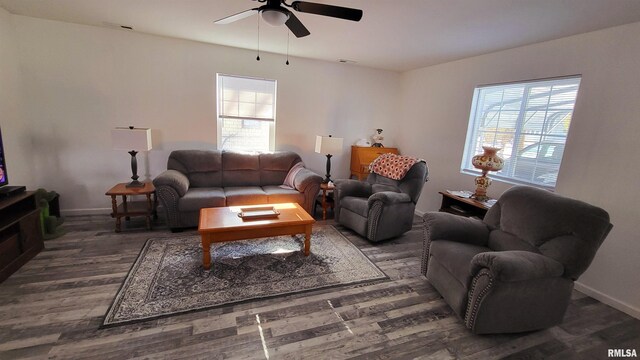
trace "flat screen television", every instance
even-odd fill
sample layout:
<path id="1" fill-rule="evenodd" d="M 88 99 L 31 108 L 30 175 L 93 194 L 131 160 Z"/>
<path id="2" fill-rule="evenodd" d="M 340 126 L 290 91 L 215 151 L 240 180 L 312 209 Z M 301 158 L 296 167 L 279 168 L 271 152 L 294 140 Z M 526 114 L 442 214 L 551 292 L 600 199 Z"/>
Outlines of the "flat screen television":
<path id="1" fill-rule="evenodd" d="M 1 128 L 0 131 L 0 187 L 8 184 L 8 181 L 7 172 L 5 159 L 3 145 Z"/>

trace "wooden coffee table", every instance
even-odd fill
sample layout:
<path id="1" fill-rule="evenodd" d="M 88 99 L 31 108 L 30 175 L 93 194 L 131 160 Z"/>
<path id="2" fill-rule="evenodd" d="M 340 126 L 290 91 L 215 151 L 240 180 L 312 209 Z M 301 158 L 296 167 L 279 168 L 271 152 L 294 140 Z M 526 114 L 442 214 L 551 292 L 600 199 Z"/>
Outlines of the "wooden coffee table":
<path id="1" fill-rule="evenodd" d="M 207 271 L 211 266 L 210 248 L 212 243 L 268 237 L 272 236 L 305 234 L 304 252 L 305 256 L 309 256 L 312 226 L 315 221 L 298 203 L 286 203 L 284 204 L 268 204 L 281 213 L 277 218 L 244 220 L 238 216 L 241 208 L 246 208 L 251 206 L 208 208 L 201 209 L 198 230 L 201 236 L 203 255 L 203 266 Z M 256 207 L 263 207 L 266 205 L 256 205 Z"/>

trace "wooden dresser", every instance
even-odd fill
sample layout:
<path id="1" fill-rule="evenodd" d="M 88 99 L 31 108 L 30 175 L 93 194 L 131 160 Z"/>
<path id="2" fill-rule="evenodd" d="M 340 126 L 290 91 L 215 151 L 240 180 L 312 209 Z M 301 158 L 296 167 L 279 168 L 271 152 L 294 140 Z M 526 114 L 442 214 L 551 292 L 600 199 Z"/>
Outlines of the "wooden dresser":
<path id="1" fill-rule="evenodd" d="M 351 146 L 351 163 L 350 167 L 351 173 L 351 177 L 356 176 L 358 180 L 362 180 L 366 179 L 369 173 L 369 164 L 378 157 L 383 154 L 388 153 L 398 154 L 399 153 L 397 148 L 391 148 L 385 147 L 381 148 L 377 147 L 365 147 Z"/>

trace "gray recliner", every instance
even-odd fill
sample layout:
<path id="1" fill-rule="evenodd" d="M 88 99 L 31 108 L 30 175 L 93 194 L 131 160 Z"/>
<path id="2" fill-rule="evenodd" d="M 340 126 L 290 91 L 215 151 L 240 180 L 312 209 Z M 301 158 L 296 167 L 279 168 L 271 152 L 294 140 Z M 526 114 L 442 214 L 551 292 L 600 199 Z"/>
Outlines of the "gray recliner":
<path id="1" fill-rule="evenodd" d="M 412 166 L 402 180 L 394 180 L 371 172 L 366 181 L 346 179 L 336 180 L 334 193 L 335 199 L 335 219 L 341 224 L 352 229 L 359 234 L 374 242 L 380 241 L 399 236 L 412 228 L 415 206 L 424 185 L 427 180 L 428 170 L 425 161 L 420 161 Z"/>
<path id="2" fill-rule="evenodd" d="M 422 261 L 422 272 L 471 331 L 478 334 L 522 332 L 546 328 L 561 323 L 569 302 L 574 282 L 587 268 L 612 227 L 608 213 L 600 208 L 537 188 L 518 186 L 505 191 L 497 202 L 487 213 L 483 221 L 445 213 L 431 212 L 424 215 L 425 233 Z"/>

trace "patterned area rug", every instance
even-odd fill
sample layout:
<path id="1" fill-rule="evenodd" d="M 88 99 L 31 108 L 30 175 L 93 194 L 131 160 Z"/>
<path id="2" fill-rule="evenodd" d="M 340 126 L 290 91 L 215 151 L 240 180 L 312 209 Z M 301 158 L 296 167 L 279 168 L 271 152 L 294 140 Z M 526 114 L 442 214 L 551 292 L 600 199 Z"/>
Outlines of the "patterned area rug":
<path id="1" fill-rule="evenodd" d="M 331 225 L 314 226 L 311 242 L 311 254 L 306 258 L 302 252 L 304 236 L 285 236 L 221 243 L 212 245 L 212 269 L 206 272 L 202 267 L 202 253 L 199 235 L 174 238 L 152 238 L 147 241 L 105 316 L 103 327 L 124 324 L 257 299 L 318 289 L 387 279 L 386 275 Z"/>

